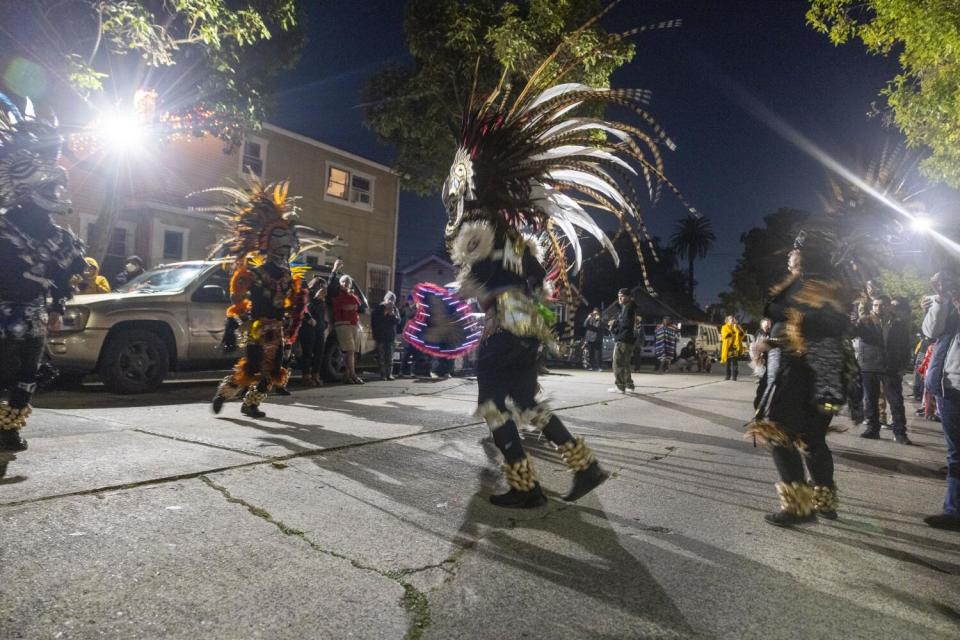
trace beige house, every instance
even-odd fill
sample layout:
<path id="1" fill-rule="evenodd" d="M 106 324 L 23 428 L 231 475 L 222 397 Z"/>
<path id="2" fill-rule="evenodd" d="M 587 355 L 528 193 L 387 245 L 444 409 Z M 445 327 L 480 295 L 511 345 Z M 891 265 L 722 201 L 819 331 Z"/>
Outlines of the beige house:
<path id="1" fill-rule="evenodd" d="M 161 145 L 133 147 L 127 154 L 103 151 L 87 154 L 78 149 L 64 157 L 71 176 L 70 192 L 75 206 L 67 221 L 85 240 L 101 212 L 116 207 L 117 215 L 102 271 L 110 279 L 122 269 L 126 255 L 139 255 L 148 268 L 166 262 L 205 258 L 221 230 L 211 213 L 197 209 L 219 201 L 203 193 L 188 199 L 188 195 L 210 187 L 242 183 L 245 166 L 267 182 L 290 179 L 290 193 L 299 196 L 300 223 L 340 237 L 345 244 L 335 252 L 344 259 L 345 269 L 375 302 L 394 282 L 399 200 L 399 177 L 388 167 L 265 122 L 261 130 L 247 136 L 241 148 L 226 155 L 223 142 L 209 136 L 176 140 Z M 330 264 L 337 255 L 308 255 L 310 263 Z"/>

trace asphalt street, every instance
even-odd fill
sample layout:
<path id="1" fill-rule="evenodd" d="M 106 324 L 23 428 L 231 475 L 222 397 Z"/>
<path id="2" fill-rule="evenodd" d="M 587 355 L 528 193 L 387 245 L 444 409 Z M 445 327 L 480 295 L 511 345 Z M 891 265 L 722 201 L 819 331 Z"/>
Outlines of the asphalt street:
<path id="1" fill-rule="evenodd" d="M 944 446 L 937 422 L 911 422 L 912 448 L 895 444 L 888 430 L 880 441 L 861 441 L 857 428 L 831 436 L 842 500 L 840 518 L 786 531 L 764 524 L 762 515 L 776 507 L 770 454 L 742 438 L 754 388 L 751 378 L 729 383 L 714 375 L 636 374 L 637 394 L 611 394 L 612 373 L 558 371 L 541 382 L 570 430 L 587 437 L 613 478 L 574 506 L 559 501 L 571 478 L 550 446 L 528 433 L 525 440 L 551 502 L 541 510 L 499 510 L 487 503 L 488 494 L 503 487 L 497 452 L 474 416 L 476 384 L 470 379 L 408 380 L 297 390 L 289 398 L 269 398 L 265 420 L 243 418 L 234 402 L 215 417 L 207 405 L 216 383 L 175 383 L 147 396 L 114 396 L 97 387 L 40 395 L 27 432 L 30 450 L 18 456 L 0 484 L 0 638 L 259 638 L 510 639 L 514 638 L 945 639 L 960 638 L 960 535 L 926 528 L 920 518 L 938 511 L 943 499 Z"/>

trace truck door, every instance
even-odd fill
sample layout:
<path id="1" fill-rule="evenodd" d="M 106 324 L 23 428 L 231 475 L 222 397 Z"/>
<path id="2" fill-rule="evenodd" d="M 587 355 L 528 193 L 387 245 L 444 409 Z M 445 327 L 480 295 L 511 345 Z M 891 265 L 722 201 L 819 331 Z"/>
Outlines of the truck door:
<path id="1" fill-rule="evenodd" d="M 224 353 L 219 347 L 223 333 L 226 310 L 230 306 L 229 295 L 230 272 L 218 266 L 201 276 L 202 281 L 193 292 L 187 309 L 190 340 L 188 347 L 188 356 L 191 366 L 200 366 L 216 362 L 231 361 L 239 357 L 237 353 Z"/>

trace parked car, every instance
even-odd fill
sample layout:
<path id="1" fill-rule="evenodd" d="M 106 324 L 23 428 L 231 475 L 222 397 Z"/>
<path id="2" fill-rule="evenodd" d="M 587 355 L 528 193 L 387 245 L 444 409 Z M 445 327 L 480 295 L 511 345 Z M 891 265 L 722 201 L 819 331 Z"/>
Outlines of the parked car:
<path id="1" fill-rule="evenodd" d="M 690 338 L 694 339 L 696 348 L 704 353 L 714 362 L 719 360 L 721 346 L 720 341 L 719 328 L 713 325 L 700 323 L 682 323 L 680 327 L 680 343 L 685 344 Z"/>
<path id="2" fill-rule="evenodd" d="M 66 305 L 63 330 L 51 333 L 47 341 L 54 365 L 68 374 L 97 373 L 110 391 L 129 394 L 148 392 L 158 387 L 172 371 L 195 370 L 222 370 L 230 367 L 239 356 L 237 352 L 225 353 L 220 346 L 224 327 L 225 310 L 229 304 L 229 282 L 231 275 L 225 260 L 211 261 L 187 261 L 168 264 L 147 272 L 111 293 L 76 297 Z M 333 380 L 343 373 L 343 359 L 334 335 L 328 342 L 323 371 Z M 372 349 L 372 341 L 367 339 L 369 332 L 362 328 L 360 335 L 361 354 Z"/>

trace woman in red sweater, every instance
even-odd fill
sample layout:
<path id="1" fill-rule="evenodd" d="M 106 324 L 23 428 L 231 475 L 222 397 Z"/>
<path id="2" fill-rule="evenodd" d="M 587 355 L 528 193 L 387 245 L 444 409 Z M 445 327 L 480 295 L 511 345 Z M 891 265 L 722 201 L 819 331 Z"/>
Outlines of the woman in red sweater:
<path id="1" fill-rule="evenodd" d="M 337 279 L 336 275 L 342 263 L 338 259 L 333 268 L 333 276 L 328 287 L 328 298 L 331 302 L 333 307 L 333 322 L 338 344 L 344 356 L 346 373 L 345 382 L 352 384 L 363 384 L 362 380 L 356 375 L 356 352 L 359 347 L 359 314 L 365 311 L 365 306 L 353 290 L 353 279 L 347 275 L 342 275 Z"/>

